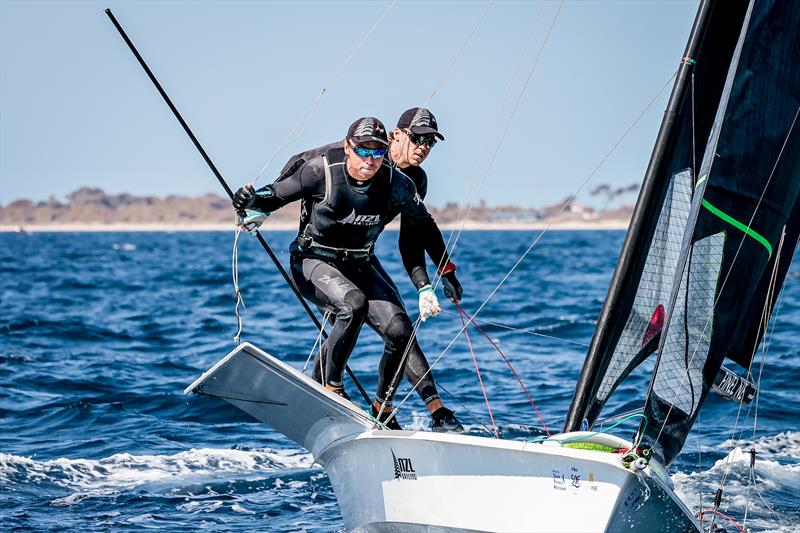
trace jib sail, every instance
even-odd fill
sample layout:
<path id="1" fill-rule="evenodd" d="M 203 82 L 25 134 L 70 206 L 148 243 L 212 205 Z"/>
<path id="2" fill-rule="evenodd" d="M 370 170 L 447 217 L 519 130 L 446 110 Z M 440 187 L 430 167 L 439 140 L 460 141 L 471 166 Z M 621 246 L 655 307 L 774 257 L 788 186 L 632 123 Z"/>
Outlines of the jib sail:
<path id="1" fill-rule="evenodd" d="M 691 207 L 692 196 L 696 181 L 695 171 L 710 136 L 716 110 L 723 91 L 726 75 L 748 5 L 741 0 L 736 2 L 702 2 L 693 26 L 625 240 L 601 315 L 567 417 L 565 431 L 579 430 L 585 420 L 591 427 L 608 398 L 620 382 L 641 362 L 656 351 L 660 340 Z"/>
<path id="2" fill-rule="evenodd" d="M 796 2 L 753 0 L 749 6 L 727 76 L 694 190 L 684 239 L 645 410 L 649 423 L 643 438 L 669 464 L 679 452 L 705 398 L 726 357 L 748 370 L 796 247 L 800 206 L 800 69 L 800 40 L 796 35 L 800 22 L 800 5 Z"/>

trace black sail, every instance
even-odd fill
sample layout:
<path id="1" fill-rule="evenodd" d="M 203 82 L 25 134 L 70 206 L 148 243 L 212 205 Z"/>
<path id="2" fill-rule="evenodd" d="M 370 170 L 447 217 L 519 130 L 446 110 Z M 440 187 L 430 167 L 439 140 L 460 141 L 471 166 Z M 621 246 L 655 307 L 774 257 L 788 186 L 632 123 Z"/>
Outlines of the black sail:
<path id="1" fill-rule="evenodd" d="M 657 361 L 644 411 L 648 421 L 642 442 L 652 446 L 667 465 L 679 452 L 722 363 L 726 357 L 748 369 L 764 331 L 762 317 L 771 310 L 796 246 L 800 208 L 800 49 L 800 3 L 777 0 L 754 0 L 750 5 L 732 58 L 696 183 L 664 328 L 661 334 Z"/>
<path id="2" fill-rule="evenodd" d="M 665 319 L 685 229 L 691 208 L 692 192 L 697 181 L 693 170 L 699 163 L 709 138 L 728 70 L 747 9 L 747 3 L 741 0 L 722 2 L 706 1 L 701 2 L 678 73 L 613 278 L 567 417 L 565 431 L 579 430 L 584 420 L 592 425 L 609 396 L 623 379 L 642 361 L 656 351 Z"/>

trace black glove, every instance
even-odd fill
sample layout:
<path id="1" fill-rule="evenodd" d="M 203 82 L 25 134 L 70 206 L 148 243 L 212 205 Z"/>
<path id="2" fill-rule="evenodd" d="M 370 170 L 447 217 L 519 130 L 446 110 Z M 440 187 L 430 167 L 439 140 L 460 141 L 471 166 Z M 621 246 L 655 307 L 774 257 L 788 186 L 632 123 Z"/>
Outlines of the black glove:
<path id="1" fill-rule="evenodd" d="M 236 210 L 242 212 L 250 207 L 254 204 L 256 196 L 252 185 L 249 185 L 239 188 L 233 196 L 232 203 Z"/>
<path id="2" fill-rule="evenodd" d="M 460 302 L 463 294 L 463 289 L 455 274 L 456 266 L 452 263 L 448 263 L 440 269 L 441 278 L 445 295 L 449 300 L 456 302 Z"/>

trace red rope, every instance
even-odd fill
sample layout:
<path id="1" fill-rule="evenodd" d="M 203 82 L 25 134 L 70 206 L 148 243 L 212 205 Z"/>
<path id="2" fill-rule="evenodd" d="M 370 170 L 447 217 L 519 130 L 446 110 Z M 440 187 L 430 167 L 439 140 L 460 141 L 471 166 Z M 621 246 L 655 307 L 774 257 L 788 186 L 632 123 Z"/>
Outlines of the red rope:
<path id="1" fill-rule="evenodd" d="M 457 302 L 455 304 L 461 313 L 468 317 L 470 321 L 486 338 L 502 357 L 516 378 L 529 400 L 533 408 L 547 435 L 551 436 L 543 418 L 537 408 L 531 396 L 520 377 L 502 351 L 488 334 L 473 320 L 471 316 L 464 311 Z"/>
<path id="2" fill-rule="evenodd" d="M 497 439 L 500 438 L 498 430 L 494 420 L 493 415 L 485 388 L 474 351 L 472 346 L 471 341 L 464 318 L 464 313 L 460 306 L 456 304 L 458 307 L 463 329 L 465 333 L 467 341 L 472 357 L 480 384 L 485 400 L 487 407 L 494 432 Z"/>
<path id="3" fill-rule="evenodd" d="M 742 526 L 731 517 L 715 509 L 701 509 L 698 513 L 701 524 L 704 522 L 703 517 L 706 513 L 718 515 L 726 519 L 737 528 L 740 533 L 746 533 L 746 531 L 743 526 Z"/>

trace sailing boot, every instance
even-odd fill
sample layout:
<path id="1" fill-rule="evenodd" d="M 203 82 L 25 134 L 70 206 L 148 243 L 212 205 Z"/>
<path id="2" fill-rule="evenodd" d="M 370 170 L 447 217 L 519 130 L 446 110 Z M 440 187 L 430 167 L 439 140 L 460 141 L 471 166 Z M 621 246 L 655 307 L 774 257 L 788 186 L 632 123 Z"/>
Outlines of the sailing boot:
<path id="1" fill-rule="evenodd" d="M 390 430 L 395 430 L 399 431 L 403 429 L 402 428 L 397 420 L 396 416 L 391 418 L 388 422 L 383 422 L 390 415 L 392 410 L 390 406 L 384 407 L 384 412 L 379 418 L 378 413 L 378 409 L 374 405 L 370 407 L 372 416 L 378 420 L 383 425 Z"/>
<path id="2" fill-rule="evenodd" d="M 455 432 L 460 433 L 464 431 L 464 427 L 460 423 L 455 416 L 454 412 L 443 406 L 431 414 L 431 430 L 435 432 Z"/>
<path id="3" fill-rule="evenodd" d="M 348 401 L 352 401 L 348 394 L 346 392 L 343 386 L 339 387 L 330 385 L 324 385 L 324 388 L 338 395 Z"/>

